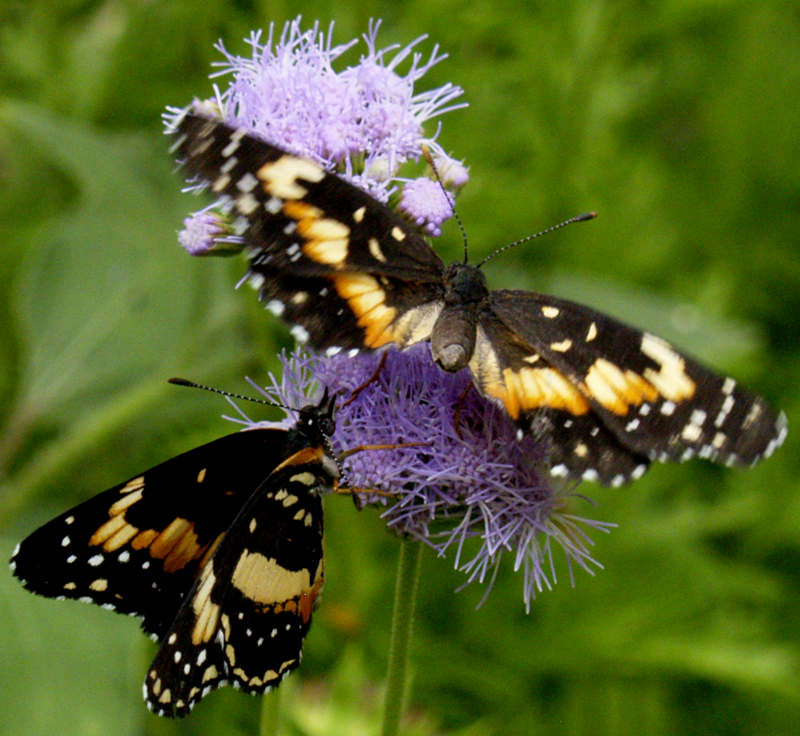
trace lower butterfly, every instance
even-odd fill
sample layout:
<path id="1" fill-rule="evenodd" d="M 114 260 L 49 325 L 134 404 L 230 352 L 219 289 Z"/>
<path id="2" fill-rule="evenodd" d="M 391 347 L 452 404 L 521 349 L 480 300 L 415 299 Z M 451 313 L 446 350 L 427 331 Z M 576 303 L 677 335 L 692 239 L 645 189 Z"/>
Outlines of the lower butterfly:
<path id="1" fill-rule="evenodd" d="M 14 550 L 10 568 L 28 590 L 50 598 L 79 600 L 142 619 L 142 628 L 161 645 L 147 673 L 143 689 L 148 707 L 160 716 L 183 717 L 207 694 L 227 683 L 253 694 L 267 692 L 300 664 L 302 644 L 323 587 L 323 512 L 320 491 L 333 486 L 339 475 L 337 464 L 325 450 L 334 428 L 333 403 L 326 393 L 319 405 L 300 409 L 298 423 L 290 429 L 256 428 L 228 435 L 169 460 L 73 508 L 33 532 Z"/>

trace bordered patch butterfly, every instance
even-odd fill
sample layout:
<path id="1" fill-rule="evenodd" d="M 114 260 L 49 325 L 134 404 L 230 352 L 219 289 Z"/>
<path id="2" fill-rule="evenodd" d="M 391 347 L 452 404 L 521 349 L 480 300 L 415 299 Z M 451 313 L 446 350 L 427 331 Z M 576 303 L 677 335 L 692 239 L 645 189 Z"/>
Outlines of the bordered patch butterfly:
<path id="1" fill-rule="evenodd" d="M 327 353 L 408 345 L 429 340 L 434 360 L 447 372 L 470 368 L 478 391 L 502 405 L 522 430 L 540 434 L 551 442 L 551 472 L 556 476 L 578 477 L 616 486 L 642 475 L 652 461 L 681 461 L 697 456 L 728 465 L 751 465 L 771 454 L 786 436 L 787 420 L 729 378 L 721 377 L 678 351 L 665 340 L 627 325 L 583 305 L 532 292 L 509 290 L 490 291 L 481 268 L 465 263 L 444 264 L 425 239 L 379 201 L 316 164 L 219 122 L 188 114 L 176 126 L 178 156 L 183 167 L 225 201 L 249 249 L 249 277 L 270 309 L 290 324 L 295 338 Z"/>
<path id="2" fill-rule="evenodd" d="M 169 460 L 73 508 L 33 532 L 14 550 L 10 568 L 28 590 L 47 597 L 76 599 L 142 619 L 142 628 L 161 644 L 142 686 L 148 707 L 159 715 L 183 717 L 208 693 L 228 683 L 249 693 L 266 693 L 300 663 L 302 644 L 323 587 L 323 512 L 320 490 L 331 487 L 339 474 L 336 462 L 326 453 L 327 437 L 333 433 L 333 402 L 326 393 L 319 405 L 301 408 L 297 424 L 291 429 L 255 428 L 228 435 Z"/>

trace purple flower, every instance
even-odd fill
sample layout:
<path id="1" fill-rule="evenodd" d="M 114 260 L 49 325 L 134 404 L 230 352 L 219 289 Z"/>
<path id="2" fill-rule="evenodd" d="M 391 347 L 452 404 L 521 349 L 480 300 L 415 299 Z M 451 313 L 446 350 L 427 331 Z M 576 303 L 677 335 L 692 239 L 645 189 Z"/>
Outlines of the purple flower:
<path id="1" fill-rule="evenodd" d="M 207 208 L 187 217 L 184 221 L 184 228 L 178 235 L 179 244 L 191 255 L 225 255 L 241 252 L 245 245 L 242 237 L 233 233 L 228 217 L 224 214 L 216 211 L 212 208 Z"/>
<path id="2" fill-rule="evenodd" d="M 424 144 L 438 160 L 451 161 L 437 142 L 440 125 L 431 137 L 424 133 L 424 123 L 466 104 L 452 102 L 464 92 L 452 83 L 426 92 L 415 92 L 415 84 L 434 66 L 447 57 L 435 45 L 427 60 L 415 49 L 427 36 L 421 36 L 407 46 L 378 49 L 376 39 L 381 22 L 370 22 L 369 31 L 362 37 L 367 50 L 357 64 L 336 72 L 334 63 L 343 53 L 358 43 L 358 38 L 336 47 L 332 43 L 332 23 L 326 35 L 316 23 L 304 32 L 299 18 L 285 25 L 277 41 L 272 24 L 265 43 L 261 44 L 261 31 L 254 32 L 246 42 L 252 47 L 251 57 L 241 57 L 228 52 L 220 42 L 216 47 L 225 57 L 214 77 L 231 76 L 226 89 L 217 89 L 214 99 L 195 103 L 194 110 L 219 118 L 231 125 L 251 130 L 254 134 L 293 153 L 311 158 L 385 203 L 405 185 L 400 170 L 404 164 L 419 161 Z M 171 107 L 165 116 L 168 132 L 185 111 Z M 460 163 L 461 185 L 465 182 L 466 170 Z"/>
<path id="3" fill-rule="evenodd" d="M 438 237 L 441 233 L 440 225 L 453 214 L 453 208 L 449 198 L 438 183 L 427 178 L 420 178 L 407 182 L 403 189 L 398 207 L 399 212 L 410 222 L 430 235 Z"/>
<path id="4" fill-rule="evenodd" d="M 357 489 L 379 490 L 393 495 L 363 494 L 361 500 L 386 506 L 381 516 L 397 534 L 409 535 L 431 546 L 441 556 L 451 555 L 455 567 L 467 574 L 467 582 L 487 582 L 489 589 L 503 557 L 511 554 L 515 570 L 523 570 L 524 605 L 555 582 L 554 547 L 561 547 L 571 571 L 575 563 L 590 573 L 601 565 L 591 557 L 586 527 L 606 532 L 614 525 L 574 516 L 569 509 L 582 497 L 574 492 L 574 485 L 554 485 L 546 470 L 547 446 L 529 436 L 518 439 L 516 426 L 502 410 L 477 393 L 466 370 L 452 376 L 434 365 L 427 345 L 420 344 L 402 352 L 390 348 L 374 382 L 364 385 L 375 373 L 383 352 L 325 358 L 303 354 L 282 357 L 283 377 L 263 391 L 271 400 L 299 408 L 306 402 L 310 387 L 323 385 L 339 395 L 333 445 L 338 452 L 366 445 L 420 443 L 416 446 L 382 450 L 364 450 L 346 458 L 344 482 Z M 348 404 L 353 391 L 363 386 L 359 394 Z"/>

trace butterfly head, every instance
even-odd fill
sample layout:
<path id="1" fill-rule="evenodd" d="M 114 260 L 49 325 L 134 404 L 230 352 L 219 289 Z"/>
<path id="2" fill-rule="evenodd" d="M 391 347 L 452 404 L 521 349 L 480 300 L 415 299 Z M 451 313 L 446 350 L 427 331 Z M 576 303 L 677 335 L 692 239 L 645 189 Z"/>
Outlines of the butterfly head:
<path id="1" fill-rule="evenodd" d="M 451 264 L 446 268 L 444 276 L 444 297 L 445 305 L 452 306 L 468 305 L 479 303 L 488 297 L 489 292 L 486 277 L 479 267 L 465 263 L 456 262 Z"/>
<path id="2" fill-rule="evenodd" d="M 334 416 L 336 396 L 330 396 L 326 387 L 319 404 L 305 406 L 299 410 L 299 420 L 297 424 L 298 429 L 308 438 L 326 443 L 325 438 L 330 437 L 335 430 L 335 421 Z"/>

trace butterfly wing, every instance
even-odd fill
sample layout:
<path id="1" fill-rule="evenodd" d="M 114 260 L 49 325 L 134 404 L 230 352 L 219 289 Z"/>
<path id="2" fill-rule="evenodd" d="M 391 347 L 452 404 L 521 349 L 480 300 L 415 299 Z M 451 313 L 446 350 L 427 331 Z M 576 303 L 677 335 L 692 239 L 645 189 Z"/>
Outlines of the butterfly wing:
<path id="1" fill-rule="evenodd" d="M 296 453 L 268 478 L 238 516 L 196 582 L 160 648 L 145 679 L 144 692 L 148 707 L 160 715 L 179 717 L 186 715 L 203 696 L 227 683 L 250 693 L 265 693 L 278 684 L 285 675 L 299 665 L 303 640 L 310 626 L 311 615 L 323 587 L 323 521 L 320 488 L 330 486 L 333 480 L 322 465 L 323 448 L 307 448 Z"/>
<path id="2" fill-rule="evenodd" d="M 482 391 L 503 403 L 511 415 L 527 428 L 541 426 L 543 412 L 552 429 L 554 471 L 570 476 L 581 475 L 615 485 L 644 473 L 647 460 L 682 461 L 696 455 L 724 464 L 750 465 L 773 452 L 786 435 L 786 417 L 777 414 L 761 399 L 740 388 L 733 379 L 721 377 L 681 353 L 665 341 L 584 306 L 545 295 L 519 291 L 495 291 L 481 317 L 478 349 L 470 366 Z M 621 462 L 621 470 L 613 470 L 626 453 L 634 459 Z"/>
<path id="3" fill-rule="evenodd" d="M 163 638 L 198 575 L 249 496 L 266 477 L 265 457 L 274 463 L 285 455 L 287 432 L 275 429 L 255 429 L 226 436 L 167 461 L 84 502 L 37 529 L 19 545 L 11 560 L 12 570 L 28 590 L 47 597 L 76 599 L 142 618 L 142 628 L 153 637 Z"/>
<path id="4" fill-rule="evenodd" d="M 249 277 L 268 306 L 295 327 L 294 336 L 316 348 L 377 348 L 390 343 L 402 347 L 428 338 L 441 306 L 444 264 L 427 242 L 397 215 L 367 193 L 322 168 L 316 161 L 296 156 L 225 124 L 187 114 L 178 125 L 176 150 L 184 168 L 225 200 L 248 247 Z"/>

